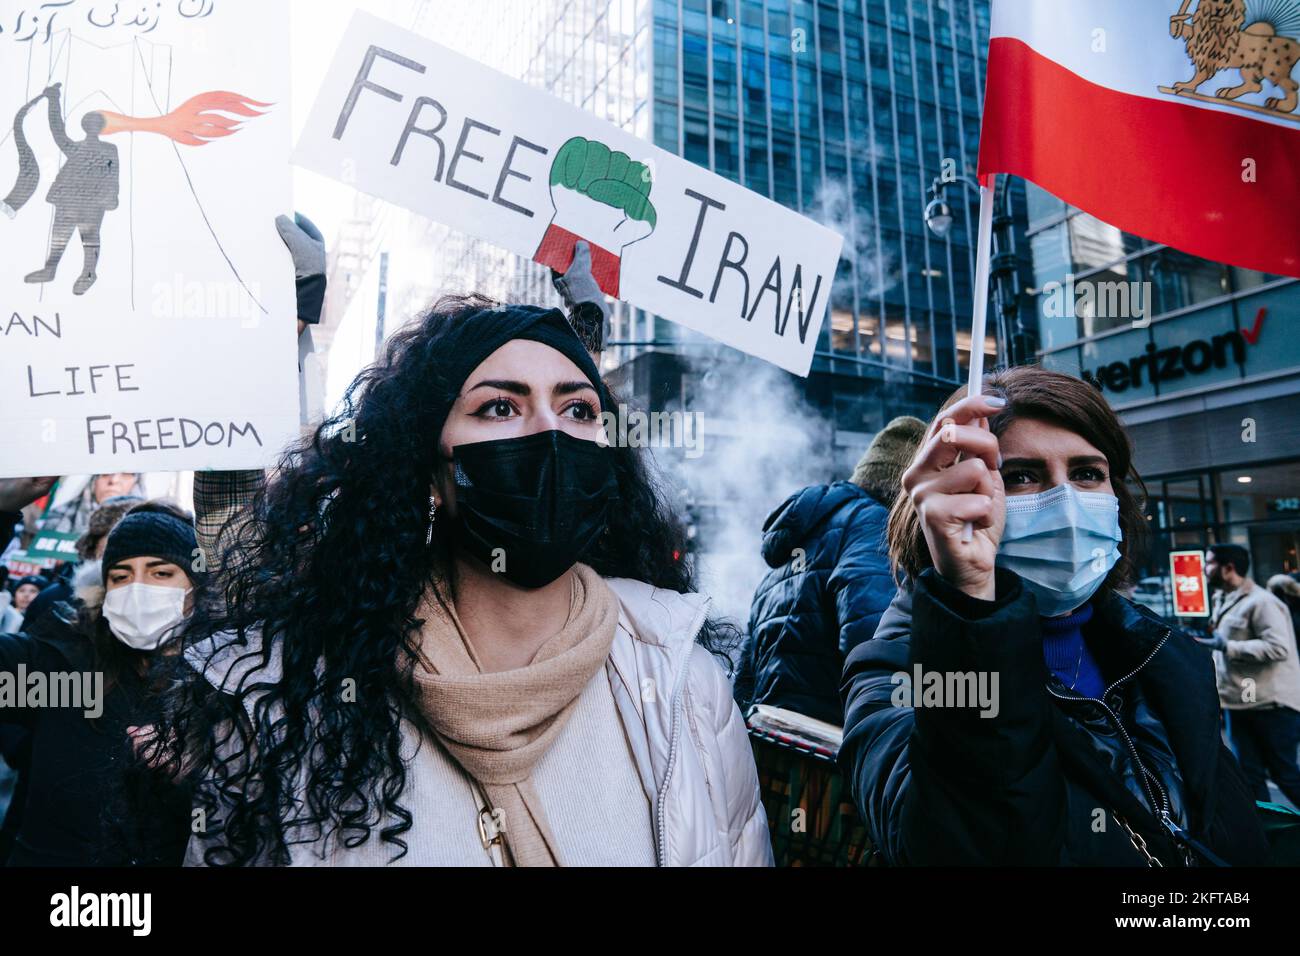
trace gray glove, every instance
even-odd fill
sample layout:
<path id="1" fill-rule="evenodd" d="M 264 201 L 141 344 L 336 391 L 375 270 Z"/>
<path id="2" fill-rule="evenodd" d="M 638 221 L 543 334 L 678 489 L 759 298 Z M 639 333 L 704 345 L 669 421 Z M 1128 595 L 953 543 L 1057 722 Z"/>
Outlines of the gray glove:
<path id="1" fill-rule="evenodd" d="M 590 247 L 586 240 L 579 240 L 575 245 L 574 258 L 567 272 L 562 275 L 552 269 L 553 285 L 562 297 L 576 331 L 590 352 L 600 352 L 608 335 L 609 327 L 609 311 L 606 298 L 593 276 Z"/>
<path id="2" fill-rule="evenodd" d="M 322 234 L 312 222 L 300 213 L 295 213 L 294 220 L 282 214 L 276 218 L 275 223 L 280 236 L 290 251 L 295 270 L 297 306 L 297 318 L 308 324 L 318 324 L 321 315 L 326 284 L 326 250 Z"/>
<path id="3" fill-rule="evenodd" d="M 553 284 L 564 300 L 566 307 L 571 310 L 578 304 L 584 302 L 594 302 L 604 307 L 605 297 L 593 276 L 590 247 L 586 240 L 578 240 L 575 245 L 574 258 L 567 272 L 562 275 L 552 269 Z"/>

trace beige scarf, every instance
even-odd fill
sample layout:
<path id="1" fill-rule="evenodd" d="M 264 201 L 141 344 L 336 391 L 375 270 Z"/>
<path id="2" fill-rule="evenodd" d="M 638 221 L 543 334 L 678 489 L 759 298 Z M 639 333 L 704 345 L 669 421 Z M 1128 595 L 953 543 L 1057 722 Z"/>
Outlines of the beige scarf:
<path id="1" fill-rule="evenodd" d="M 559 854 L 531 779 L 532 770 L 560 733 L 579 695 L 608 659 L 618 620 L 617 599 L 599 575 L 585 564 L 574 566 L 574 598 L 568 621 L 560 631 L 544 643 L 528 666 L 504 672 L 484 673 L 454 609 L 428 596 L 418 614 L 424 619 L 414 676 L 418 707 L 438 737 L 457 763 L 482 787 L 493 808 L 500 810 L 509 857 L 515 866 L 560 866 Z"/>

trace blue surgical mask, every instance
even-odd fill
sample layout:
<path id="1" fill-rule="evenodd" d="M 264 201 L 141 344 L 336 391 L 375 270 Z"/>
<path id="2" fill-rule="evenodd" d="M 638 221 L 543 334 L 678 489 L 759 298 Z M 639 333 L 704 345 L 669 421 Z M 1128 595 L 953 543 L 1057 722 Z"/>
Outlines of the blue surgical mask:
<path id="1" fill-rule="evenodd" d="M 1122 541 L 1117 498 L 1111 494 L 1080 492 L 1067 483 L 1040 493 L 1006 497 L 1006 521 L 996 563 L 1016 573 L 1035 597 L 1040 615 L 1050 617 L 1069 613 L 1087 602 L 1095 593 L 1119 558 L 1118 544 Z"/>

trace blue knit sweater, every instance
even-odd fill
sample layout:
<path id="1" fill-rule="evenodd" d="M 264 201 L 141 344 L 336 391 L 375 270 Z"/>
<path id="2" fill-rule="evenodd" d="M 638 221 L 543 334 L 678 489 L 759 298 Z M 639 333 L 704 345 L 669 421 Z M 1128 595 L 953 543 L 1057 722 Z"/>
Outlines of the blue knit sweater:
<path id="1" fill-rule="evenodd" d="M 1093 612 L 1092 604 L 1086 604 L 1072 614 L 1061 617 L 1041 618 L 1044 657 L 1049 670 L 1069 688 L 1079 694 L 1089 697 L 1100 697 L 1105 688 L 1105 682 L 1099 666 L 1087 647 L 1082 631 L 1083 626 L 1091 619 Z"/>

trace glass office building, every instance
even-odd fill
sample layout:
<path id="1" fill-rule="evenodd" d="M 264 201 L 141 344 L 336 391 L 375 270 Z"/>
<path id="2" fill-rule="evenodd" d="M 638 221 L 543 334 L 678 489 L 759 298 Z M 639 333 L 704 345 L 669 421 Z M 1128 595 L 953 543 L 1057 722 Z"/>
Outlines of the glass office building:
<path id="1" fill-rule="evenodd" d="M 1154 544 L 1143 570 L 1151 606 L 1168 606 L 1168 552 L 1200 549 L 1217 540 L 1242 544 L 1252 551 L 1252 575 L 1262 584 L 1273 574 L 1296 571 L 1300 531 L 1300 425 L 1296 397 L 1300 387 L 1300 281 L 1206 261 L 1122 232 L 1032 186 L 1028 188 L 1029 227 L 1044 365 L 1093 380 L 1127 423 L 1149 494 L 1148 517 Z"/>
<path id="2" fill-rule="evenodd" d="M 973 235 L 968 203 L 952 195 L 959 222 L 947 240 L 929 235 L 922 216 L 931 180 L 949 158 L 958 172 L 973 171 L 977 149 L 988 3 L 963 0 L 819 0 L 655 0 L 654 7 L 654 140 L 659 145 L 839 230 L 847 239 L 830 320 L 823 330 L 815 370 L 839 376 L 872 376 L 870 369 L 907 371 L 936 384 L 957 381 L 969 355 Z"/>
<path id="3" fill-rule="evenodd" d="M 824 223 L 845 235 L 845 247 L 810 378 L 799 386 L 808 402 L 825 416 L 834 450 L 827 477 L 842 477 L 876 431 L 895 414 L 909 412 L 926 417 L 962 379 L 969 359 L 974 255 L 974 196 L 958 183 L 947 188 L 956 223 L 944 240 L 929 234 L 923 218 L 930 185 L 947 160 L 955 173 L 971 175 L 976 162 L 988 20 L 986 0 L 654 0 L 654 141 L 659 145 Z M 627 332 L 632 341 L 691 340 L 695 337 L 649 318 Z M 990 365 L 1006 355 L 1006 344 L 993 329 L 985 345 Z"/>

